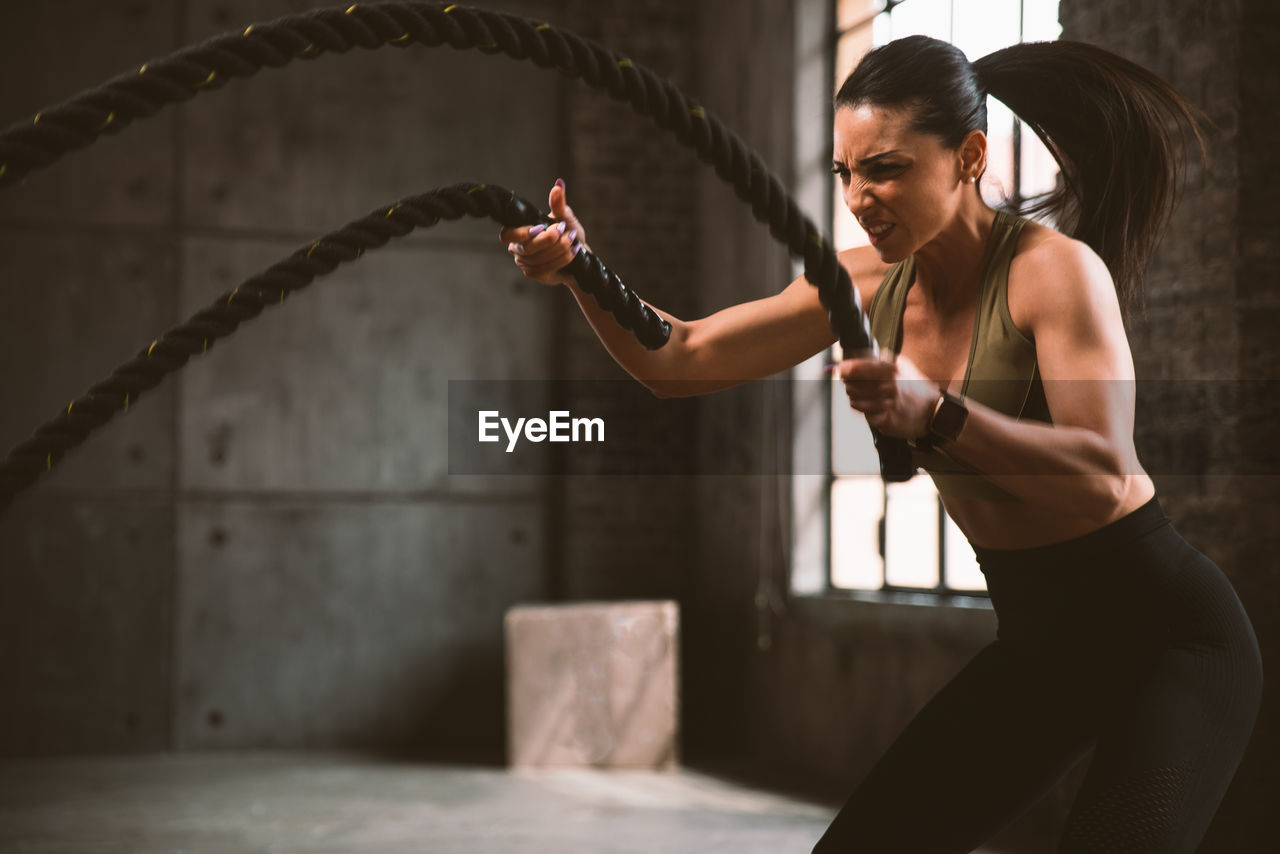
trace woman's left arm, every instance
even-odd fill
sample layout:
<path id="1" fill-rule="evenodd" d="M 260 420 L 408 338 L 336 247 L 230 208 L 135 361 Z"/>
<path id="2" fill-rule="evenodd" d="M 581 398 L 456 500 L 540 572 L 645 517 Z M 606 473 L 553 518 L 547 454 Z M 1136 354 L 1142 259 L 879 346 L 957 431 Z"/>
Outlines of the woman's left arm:
<path id="1" fill-rule="evenodd" d="M 1026 501 L 1106 522 L 1113 519 L 1129 494 L 1133 478 L 1142 476 L 1133 443 L 1134 409 L 1134 370 L 1116 294 L 1105 265 L 1086 245 L 1055 235 L 1017 255 L 1010 276 L 1011 293 L 1017 282 L 1017 310 L 1015 316 L 1032 337 L 1053 425 L 1018 420 L 968 400 L 969 416 L 955 441 L 945 443 L 944 451 Z M 900 358 L 895 365 L 859 359 L 841 363 L 841 379 L 871 381 L 846 383 L 852 405 L 867 414 L 869 423 L 888 434 L 910 438 L 924 435 L 938 395 L 937 386 L 924 379 L 908 361 Z"/>

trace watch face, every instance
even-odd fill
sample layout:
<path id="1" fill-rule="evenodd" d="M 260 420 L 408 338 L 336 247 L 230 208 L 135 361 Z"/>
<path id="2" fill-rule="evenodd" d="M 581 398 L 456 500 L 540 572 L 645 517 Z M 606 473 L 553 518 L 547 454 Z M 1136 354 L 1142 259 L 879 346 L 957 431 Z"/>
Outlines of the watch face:
<path id="1" fill-rule="evenodd" d="M 944 395 L 934 416 L 931 426 L 931 433 L 952 440 L 956 439 L 969 413 L 962 403 L 950 395 Z"/>

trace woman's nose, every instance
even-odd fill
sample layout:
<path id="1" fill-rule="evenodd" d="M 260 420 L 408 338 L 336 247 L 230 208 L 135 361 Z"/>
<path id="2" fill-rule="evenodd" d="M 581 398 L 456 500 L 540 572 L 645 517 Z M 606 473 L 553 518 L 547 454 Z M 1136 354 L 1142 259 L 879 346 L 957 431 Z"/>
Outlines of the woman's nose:
<path id="1" fill-rule="evenodd" d="M 851 182 L 845 191 L 845 198 L 846 206 L 855 217 L 859 216 L 873 207 L 875 202 L 874 196 L 867 187 L 860 185 L 856 182 Z"/>

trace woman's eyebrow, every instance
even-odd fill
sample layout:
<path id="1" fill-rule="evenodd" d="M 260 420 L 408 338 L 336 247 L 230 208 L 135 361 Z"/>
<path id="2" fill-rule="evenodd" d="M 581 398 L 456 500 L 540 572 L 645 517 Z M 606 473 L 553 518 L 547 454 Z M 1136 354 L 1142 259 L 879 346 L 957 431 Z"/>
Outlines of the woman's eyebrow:
<path id="1" fill-rule="evenodd" d="M 900 148 L 865 157 L 857 161 L 859 166 L 866 166 L 876 161 L 901 152 Z"/>

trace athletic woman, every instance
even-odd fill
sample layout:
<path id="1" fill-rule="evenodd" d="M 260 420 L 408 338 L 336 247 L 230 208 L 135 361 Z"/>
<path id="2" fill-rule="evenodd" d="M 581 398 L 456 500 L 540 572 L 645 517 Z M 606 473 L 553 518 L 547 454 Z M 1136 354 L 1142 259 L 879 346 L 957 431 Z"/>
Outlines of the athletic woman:
<path id="1" fill-rule="evenodd" d="M 1035 801 L 1092 748 L 1094 756 L 1065 828 L 1060 852 L 1192 853 L 1209 824 L 1247 744 L 1260 699 L 1261 667 L 1256 639 L 1237 596 L 1217 566 L 1184 541 L 1165 517 L 1134 449 L 1134 371 L 1123 318 L 1172 206 L 1182 128 L 1196 129 L 1184 100 L 1154 74 L 1101 49 L 1069 42 L 1017 45 L 970 63 L 958 49 L 937 40 L 913 36 L 874 50 L 865 57 L 836 95 L 833 160 L 847 206 L 869 236 L 872 245 L 840 253 L 887 359 L 851 353 L 835 367 L 850 402 L 881 433 L 910 441 L 915 461 L 934 477 L 947 511 L 975 548 L 999 621 L 998 635 L 914 718 L 842 808 L 815 851 L 929 854 L 972 851 Z M 606 348 L 624 369 L 659 396 L 702 393 L 783 371 L 832 345 L 834 338 L 816 290 L 802 277 L 778 294 L 688 322 L 659 311 L 673 325 L 668 345 L 648 352 L 559 271 L 587 242 L 558 181 L 549 202 L 559 226 L 505 229 L 500 235 L 526 277 L 569 287 Z M 1045 139 L 1061 165 L 1061 187 L 1039 205 L 1058 229 L 990 208 L 978 189 L 986 164 L 986 94 L 1002 100 Z"/>

